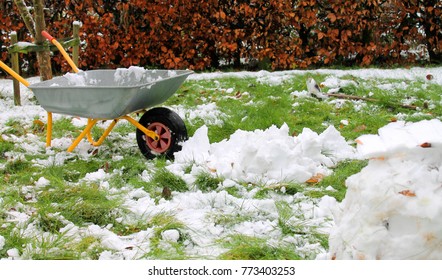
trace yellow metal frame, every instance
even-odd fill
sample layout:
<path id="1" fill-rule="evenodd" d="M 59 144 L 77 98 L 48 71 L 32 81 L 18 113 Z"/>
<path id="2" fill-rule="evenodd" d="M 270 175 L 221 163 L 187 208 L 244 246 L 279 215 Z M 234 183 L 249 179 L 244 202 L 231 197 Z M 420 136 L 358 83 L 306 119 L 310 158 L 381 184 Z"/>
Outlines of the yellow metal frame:
<path id="1" fill-rule="evenodd" d="M 147 137 L 149 137 L 155 141 L 159 141 L 159 135 L 155 132 L 146 128 L 137 121 L 131 117 L 126 115 L 113 120 L 111 123 L 103 133 L 101 137 L 96 141 L 93 138 L 91 134 L 92 128 L 102 119 L 93 119 L 89 118 L 86 126 L 77 138 L 76 138 L 66 151 L 72 152 L 79 144 L 85 137 L 93 146 L 100 146 L 104 141 L 107 136 L 108 136 L 119 120 L 123 119 L 126 120 L 143 132 L 144 132 Z M 47 128 L 46 143 L 46 147 L 51 147 L 52 135 L 52 113 L 47 111 Z"/>

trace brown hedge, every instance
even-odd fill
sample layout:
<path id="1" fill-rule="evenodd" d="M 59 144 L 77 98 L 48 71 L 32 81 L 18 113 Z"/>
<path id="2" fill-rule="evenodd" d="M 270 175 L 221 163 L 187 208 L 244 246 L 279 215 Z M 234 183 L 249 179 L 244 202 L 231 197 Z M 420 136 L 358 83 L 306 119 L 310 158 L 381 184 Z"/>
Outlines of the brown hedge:
<path id="1" fill-rule="evenodd" d="M 276 69 L 319 67 L 326 65 L 370 65 L 376 63 L 394 64 L 415 61 L 420 54 L 406 51 L 412 48 L 426 52 L 432 61 L 440 61 L 442 57 L 442 2 L 437 0 L 424 1 L 372 0 L 352 1 L 302 0 L 298 1 L 276 0 L 209 0 L 205 1 L 187 0 L 150 0 L 93 0 L 46 0 L 47 9 L 46 17 L 48 29 L 57 39 L 71 36 L 73 20 L 82 22 L 81 33 L 82 46 L 79 68 L 86 69 L 126 67 L 136 65 L 174 69 L 188 68 L 198 70 L 218 68 L 223 64 L 239 67 L 243 63 Z M 0 37 L 1 59 L 6 62 L 8 58 L 5 48 L 9 44 L 8 31 L 18 31 L 20 40 L 30 40 L 22 22 L 11 0 L 3 0 L 0 4 Z M 70 69 L 60 56 L 56 55 L 53 60 L 56 69 L 66 71 Z M 27 56 L 28 60 L 32 62 L 32 56 Z M 30 72 L 35 64 L 31 63 Z"/>

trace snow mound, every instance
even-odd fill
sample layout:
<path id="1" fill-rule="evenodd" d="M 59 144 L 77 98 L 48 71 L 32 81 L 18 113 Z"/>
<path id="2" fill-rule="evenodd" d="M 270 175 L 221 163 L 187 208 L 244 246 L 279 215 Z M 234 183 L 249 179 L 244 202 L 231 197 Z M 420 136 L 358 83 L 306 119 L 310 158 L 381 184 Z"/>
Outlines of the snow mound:
<path id="1" fill-rule="evenodd" d="M 330 234 L 330 258 L 343 259 L 442 259 L 442 253 L 442 185 L 442 123 L 438 120 L 432 120 L 415 123 L 406 123 L 402 122 L 392 123 L 380 129 L 377 135 L 363 135 L 358 140 L 358 150 L 364 157 L 370 159 L 368 165 L 359 173 L 348 178 L 346 184 L 348 188 L 345 198 L 334 213 L 335 225 Z"/>
<path id="2" fill-rule="evenodd" d="M 391 123 L 384 127 L 379 129 L 378 135 L 363 135 L 356 140 L 358 143 L 358 150 L 364 158 L 382 157 L 395 156 L 400 153 L 412 151 L 416 148 L 423 146 L 431 145 L 433 147 L 442 147 L 442 129 L 441 122 L 435 119 L 433 120 L 428 120 L 415 123 L 406 123 L 403 121 L 395 122 Z"/>
<path id="3" fill-rule="evenodd" d="M 351 147 L 334 127 L 330 126 L 320 135 L 306 127 L 298 137 L 290 136 L 288 127 L 285 123 L 281 128 L 273 126 L 265 130 L 246 131 L 238 130 L 227 139 L 217 143 L 210 144 L 207 134 L 209 129 L 204 125 L 195 132 L 194 136 L 184 143 L 182 151 L 175 153 L 175 163 L 169 166 L 170 170 L 181 172 L 192 163 L 194 170 L 204 168 L 220 177 L 240 182 L 246 182 L 266 185 L 283 182 L 295 182 L 302 183 L 317 175 L 324 176 L 331 173 L 330 168 L 341 160 L 354 157 L 355 149 Z"/>

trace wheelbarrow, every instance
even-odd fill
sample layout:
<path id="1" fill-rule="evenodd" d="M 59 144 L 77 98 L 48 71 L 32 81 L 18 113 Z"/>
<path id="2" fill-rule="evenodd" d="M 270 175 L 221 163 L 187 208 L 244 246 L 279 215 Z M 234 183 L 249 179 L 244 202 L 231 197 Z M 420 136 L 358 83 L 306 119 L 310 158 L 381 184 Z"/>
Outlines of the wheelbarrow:
<path id="1" fill-rule="evenodd" d="M 51 146 L 52 132 L 52 113 L 55 113 L 88 119 L 86 127 L 68 148 L 68 152 L 72 152 L 85 137 L 94 146 L 100 146 L 115 126 L 119 120 L 126 120 L 137 128 L 136 133 L 136 138 L 138 146 L 144 156 L 149 159 L 162 155 L 173 159 L 173 154 L 181 149 L 181 143 L 188 139 L 187 130 L 184 122 L 179 115 L 167 108 L 161 107 L 145 110 L 164 102 L 173 95 L 189 75 L 194 72 L 187 70 L 146 70 L 140 67 L 133 67 L 110 70 L 101 70 L 79 71 L 63 50 L 65 57 L 77 73 L 71 73 L 42 82 L 31 84 L 6 65 L 0 61 L 0 67 L 33 91 L 38 103 L 48 112 L 46 143 L 47 148 Z M 91 135 L 92 128 L 100 121 L 113 120 L 96 142 Z M 143 113 L 138 122 L 129 115 Z M 56 40 L 49 36 L 52 42 L 56 44 Z"/>

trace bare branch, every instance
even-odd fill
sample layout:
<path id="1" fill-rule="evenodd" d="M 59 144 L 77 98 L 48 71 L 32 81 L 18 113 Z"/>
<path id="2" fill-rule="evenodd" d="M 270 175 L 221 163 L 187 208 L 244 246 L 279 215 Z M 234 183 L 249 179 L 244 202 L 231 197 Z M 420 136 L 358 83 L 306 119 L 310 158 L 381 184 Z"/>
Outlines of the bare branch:
<path id="1" fill-rule="evenodd" d="M 28 9 L 24 0 L 14 0 L 15 5 L 16 4 L 19 11 L 21 15 L 28 30 L 35 39 L 36 32 L 35 31 L 35 23 L 33 18 L 31 14 Z"/>
<path id="2" fill-rule="evenodd" d="M 35 25 L 35 36 L 34 36 L 36 45 L 37 44 L 41 44 L 45 39 L 41 34 L 41 32 L 45 30 L 45 26 L 44 13 L 44 5 L 43 0 L 33 0 L 34 9 Z"/>

